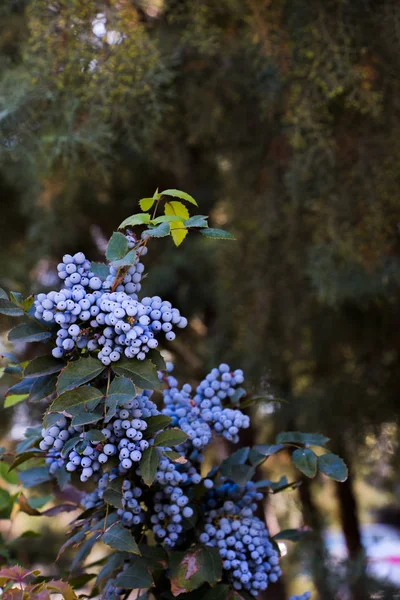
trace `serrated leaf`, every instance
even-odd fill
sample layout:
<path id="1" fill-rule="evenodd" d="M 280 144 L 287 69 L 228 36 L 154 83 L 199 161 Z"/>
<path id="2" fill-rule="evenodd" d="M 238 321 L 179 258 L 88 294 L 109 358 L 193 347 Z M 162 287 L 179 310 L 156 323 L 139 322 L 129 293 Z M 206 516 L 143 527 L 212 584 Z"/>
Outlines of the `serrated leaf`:
<path id="1" fill-rule="evenodd" d="M 321 446 L 329 442 L 329 438 L 325 437 L 324 435 L 313 433 L 306 433 L 300 432 L 294 431 L 296 432 L 282 432 L 277 435 L 276 440 L 277 443 L 286 443 L 303 444 L 310 445 Z"/>
<path id="2" fill-rule="evenodd" d="M 206 228 L 204 229 L 200 229 L 199 231 L 203 236 L 214 239 L 225 240 L 235 240 L 236 238 L 230 233 L 224 230 L 212 228 Z"/>
<path id="3" fill-rule="evenodd" d="M 144 233 L 145 234 L 151 237 L 155 237 L 159 238 L 168 236 L 170 233 L 170 224 L 168 223 L 161 223 L 161 224 L 150 229 L 145 230 Z"/>
<path id="4" fill-rule="evenodd" d="M 140 213 L 131 216 L 127 218 L 119 225 L 118 229 L 122 229 L 131 226 L 150 224 L 150 215 L 147 213 L 140 214 Z"/>
<path id="5" fill-rule="evenodd" d="M 15 485 L 19 484 L 19 482 L 17 473 L 10 471 L 8 465 L 4 462 L 0 462 L 0 477 L 5 481 L 10 484 Z M 0 453 L 0 459 L 1 457 L 1 451 Z"/>
<path id="6" fill-rule="evenodd" d="M 346 480 L 348 476 L 348 472 L 347 467 L 343 460 L 338 456 L 332 453 L 328 453 L 322 455 L 318 457 L 318 469 L 327 476 L 332 479 L 336 481 L 342 482 Z"/>
<path id="7" fill-rule="evenodd" d="M 104 492 L 104 496 L 103 497 L 105 502 L 117 508 L 122 508 L 122 499 L 123 495 L 122 488 L 124 477 L 117 477 L 112 480 L 108 485 L 108 486 Z"/>
<path id="8" fill-rule="evenodd" d="M 41 342 L 46 340 L 51 337 L 51 333 L 45 330 L 36 322 L 31 322 L 29 323 L 23 323 L 17 326 L 10 331 L 8 335 L 8 340 L 12 342 Z"/>
<path id="9" fill-rule="evenodd" d="M 177 428 L 167 430 L 163 431 L 157 435 L 154 441 L 155 446 L 167 447 L 171 447 L 179 445 L 185 442 L 188 438 L 187 434 L 181 430 Z"/>
<path id="10" fill-rule="evenodd" d="M 179 246 L 184 240 L 188 233 L 188 231 L 183 224 L 184 223 L 176 223 L 172 225 L 171 230 L 171 235 L 173 239 L 175 246 Z"/>
<path id="11" fill-rule="evenodd" d="M 57 482 L 58 487 L 62 490 L 66 487 L 66 485 L 70 483 L 71 477 L 71 473 L 66 470 L 64 466 L 60 467 L 58 467 L 55 471 L 53 476 L 54 476 Z M 57 508 L 59 512 L 65 512 L 61 505 L 56 506 L 58 507 L 54 507 L 56 510 Z M 51 516 L 53 515 L 49 515 L 47 516 Z M 76 509 L 76 507 L 73 508 Z"/>
<path id="12" fill-rule="evenodd" d="M 159 462 L 159 455 L 157 451 L 154 447 L 150 446 L 149 448 L 145 450 L 142 456 L 140 463 L 140 471 L 142 478 L 146 485 L 151 486 L 154 480 L 157 470 Z"/>
<path id="13" fill-rule="evenodd" d="M 175 216 L 179 217 L 184 221 L 188 220 L 190 215 L 188 210 L 186 206 L 180 202 L 176 201 L 170 201 L 165 204 L 164 211 L 166 216 Z"/>
<path id="14" fill-rule="evenodd" d="M 157 225 L 161 223 L 183 223 L 184 218 L 176 215 L 162 215 L 152 220 L 151 222 L 153 225 Z"/>
<path id="15" fill-rule="evenodd" d="M 208 223 L 207 221 L 208 217 L 204 215 L 195 215 L 187 219 L 184 223 L 185 227 L 190 228 L 208 228 Z"/>
<path id="16" fill-rule="evenodd" d="M 14 406 L 19 403 L 22 402 L 28 398 L 28 394 L 15 394 L 13 395 L 8 395 L 5 399 L 4 403 L 3 408 L 8 408 Z"/>
<path id="17" fill-rule="evenodd" d="M 0 287 L 0 300 L 8 300 L 8 296 L 6 292 L 3 288 Z"/>
<path id="18" fill-rule="evenodd" d="M 296 449 L 292 454 L 292 460 L 295 466 L 303 473 L 307 476 L 311 478 L 315 476 L 317 472 L 317 457 L 313 451 L 309 449 L 305 448 L 306 449 Z"/>
<path id="19" fill-rule="evenodd" d="M 19 478 L 23 485 L 23 486 L 27 488 L 42 484 L 51 480 L 48 469 L 45 467 L 33 467 L 33 468 L 19 472 Z"/>
<path id="20" fill-rule="evenodd" d="M 91 410 L 87 409 L 90 404 L 86 405 L 86 404 L 69 409 L 69 411 L 73 417 L 71 424 L 74 427 L 97 423 L 100 420 L 104 419 L 104 412 L 101 407 L 96 410 Z"/>
<path id="21" fill-rule="evenodd" d="M 130 560 L 128 567 L 117 576 L 116 581 L 116 585 L 124 589 L 145 589 L 151 587 L 153 583 L 153 580 L 142 558 L 136 556 L 134 561 Z"/>
<path id="22" fill-rule="evenodd" d="M 103 397 L 103 393 L 99 390 L 91 386 L 84 386 L 65 392 L 55 399 L 50 408 L 51 412 L 60 412 L 79 405 L 98 400 L 100 401 Z"/>
<path id="23" fill-rule="evenodd" d="M 151 435 L 156 433 L 166 428 L 172 422 L 172 418 L 165 415 L 161 414 L 159 415 L 151 416 L 146 419 L 147 427 L 146 431 L 146 435 Z"/>
<path id="24" fill-rule="evenodd" d="M 113 370 L 117 375 L 125 376 L 132 380 L 135 385 L 142 389 L 162 389 L 162 383 L 158 380 L 157 369 L 150 359 L 141 361 L 123 358 L 111 366 Z"/>
<path id="25" fill-rule="evenodd" d="M 124 257 L 127 253 L 129 249 L 128 245 L 128 241 L 125 235 L 118 232 L 114 232 L 111 237 L 108 243 L 106 251 L 106 257 L 109 261 L 113 261 L 118 260 Z"/>
<path id="26" fill-rule="evenodd" d="M 168 189 L 161 192 L 161 196 L 167 196 L 176 197 L 186 201 L 197 206 L 198 206 L 197 202 L 196 201 L 192 196 L 187 193 L 180 190 L 174 189 Z"/>
<path id="27" fill-rule="evenodd" d="M 213 588 L 207 589 L 202 597 L 201 595 L 201 600 L 227 600 L 229 596 L 230 586 L 227 584 L 219 584 Z M 239 595 L 237 598 L 239 599 Z"/>
<path id="28" fill-rule="evenodd" d="M 206 582 L 211 586 L 219 581 L 222 576 L 222 561 L 220 557 L 218 549 L 208 546 L 202 545 L 191 548 L 185 552 L 175 552 L 170 555 L 170 561 L 169 565 L 171 573 L 171 591 L 174 596 L 178 596 L 179 594 L 192 591 L 198 588 Z"/>
<path id="29" fill-rule="evenodd" d="M 118 523 L 113 525 L 112 525 L 110 529 L 103 534 L 102 539 L 103 542 L 112 548 L 117 550 L 140 555 L 139 548 L 134 538 L 128 529 Z"/>
<path id="30" fill-rule="evenodd" d="M 6 298 L 1 297 L 0 300 L 0 314 L 2 314 L 13 317 L 19 317 L 24 315 L 24 311 L 20 308 L 16 306 Z"/>
<path id="31" fill-rule="evenodd" d="M 137 257 L 135 250 L 130 250 L 124 257 L 118 260 L 112 260 L 111 265 L 117 269 L 121 268 L 122 267 L 130 266 L 134 265 Z"/>
<path id="32" fill-rule="evenodd" d="M 98 277 L 102 280 L 104 281 L 107 277 L 109 274 L 109 267 L 107 264 L 103 263 L 99 263 L 93 262 L 95 263 L 91 263 L 91 267 L 90 269 L 93 273 L 94 275 Z"/>
<path id="33" fill-rule="evenodd" d="M 29 394 L 29 402 L 35 402 L 40 401 L 47 398 L 55 393 L 56 389 L 57 379 L 57 375 L 55 374 L 36 378 L 32 387 Z"/>
<path id="34" fill-rule="evenodd" d="M 115 402 L 117 406 L 121 406 L 125 404 L 131 400 L 136 396 L 136 389 L 132 381 L 129 378 L 121 376 L 123 377 L 116 377 L 111 383 L 106 399 L 106 407 L 110 406 L 109 405 L 109 400 L 112 404 Z"/>
<path id="35" fill-rule="evenodd" d="M 140 207 L 143 212 L 149 211 L 152 207 L 155 202 L 156 199 L 154 198 L 142 198 L 139 202 Z"/>
<path id="36" fill-rule="evenodd" d="M 220 466 L 220 472 L 226 477 L 232 477 L 233 469 L 240 465 L 244 465 L 249 455 L 250 449 L 249 447 L 243 447 L 236 451 L 230 456 L 223 461 Z"/>
<path id="37" fill-rule="evenodd" d="M 103 372 L 104 367 L 98 359 L 90 357 L 82 357 L 76 361 L 69 363 L 65 369 L 63 369 L 58 379 L 58 393 L 61 394 L 66 391 L 71 390 L 92 380 Z"/>
<path id="38" fill-rule="evenodd" d="M 27 377 L 35 378 L 60 372 L 65 365 L 66 364 L 56 359 L 51 356 L 46 355 L 34 359 L 27 364 L 24 370 L 24 376 Z"/>

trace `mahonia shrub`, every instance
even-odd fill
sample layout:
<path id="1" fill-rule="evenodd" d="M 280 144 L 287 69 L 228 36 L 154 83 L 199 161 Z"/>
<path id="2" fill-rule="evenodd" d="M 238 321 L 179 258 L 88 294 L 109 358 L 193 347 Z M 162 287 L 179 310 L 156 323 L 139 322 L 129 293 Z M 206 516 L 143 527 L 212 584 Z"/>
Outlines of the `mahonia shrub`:
<path id="1" fill-rule="evenodd" d="M 209 228 L 207 216 L 189 214 L 188 206 L 198 204 L 190 195 L 178 190 L 167 190 L 140 201 L 141 212 L 126 219 L 112 236 L 106 250 L 106 263 L 93 263 L 81 252 L 65 255 L 58 266 L 59 289 L 24 299 L 17 293 L 1 291 L 0 312 L 25 319 L 9 333 L 9 341 L 48 342 L 53 350 L 22 365 L 9 353 L 5 372 L 16 374 L 18 381 L 7 393 L 5 407 L 27 400 L 33 403 L 46 399 L 47 406 L 41 426 L 29 428 L 15 455 L 3 451 L 3 460 L 12 461 L 10 472 L 17 468 L 21 484 L 27 489 L 50 481 L 62 491 L 73 486 L 79 490 L 80 504 L 68 502 L 40 512 L 22 492 L 18 498 L 19 508 L 29 514 L 54 517 L 61 512 L 81 510 L 71 525 L 67 539 L 58 554 L 71 547 L 77 549 L 70 571 L 85 571 L 84 562 L 98 541 L 109 547 L 109 553 L 97 563 L 99 571 L 83 580 L 90 588 L 89 597 L 108 599 L 128 598 L 133 589 L 140 600 L 180 597 L 206 600 L 255 598 L 281 575 L 278 539 L 291 538 L 290 530 L 272 538 L 262 516 L 263 493 L 281 491 L 295 485 L 283 477 L 279 483 L 257 479 L 257 470 L 271 455 L 288 448 L 296 468 L 311 478 L 318 470 L 339 481 L 346 479 L 346 468 L 340 458 L 326 450 L 317 455 L 309 446 L 324 446 L 329 440 L 322 435 L 283 431 L 271 445 L 240 446 L 240 432 L 250 426 L 249 407 L 258 400 L 246 393 L 243 370 L 222 363 L 211 370 L 196 388 L 175 378 L 172 364 L 164 361 L 158 344 L 172 341 L 189 322 L 170 302 L 158 296 L 143 297 L 140 292 L 145 268 L 143 260 L 153 237 L 171 237 L 178 247 L 191 231 L 213 239 L 234 239 L 227 231 Z M 34 573 L 13 565 L 0 572 L 0 583 L 12 599 L 12 582 L 20 577 L 26 598 L 40 592 L 46 598 L 56 591 L 78 597 L 67 582 L 24 582 Z M 202 468 L 204 453 L 217 436 L 239 447 L 206 474 Z M 301 598 L 310 598 L 308 591 Z"/>

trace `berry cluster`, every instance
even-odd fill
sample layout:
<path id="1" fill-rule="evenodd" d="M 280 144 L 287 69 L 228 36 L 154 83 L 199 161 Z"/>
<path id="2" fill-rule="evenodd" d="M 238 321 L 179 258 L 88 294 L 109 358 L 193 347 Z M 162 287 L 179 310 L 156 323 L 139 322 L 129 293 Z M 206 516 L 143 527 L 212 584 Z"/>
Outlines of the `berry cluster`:
<path id="1" fill-rule="evenodd" d="M 145 512 L 140 504 L 140 500 L 139 500 L 143 493 L 142 489 L 140 487 L 132 485 L 131 481 L 124 479 L 122 486 L 123 495 L 122 496 L 122 508 L 118 509 L 117 513 L 121 518 L 121 523 L 128 527 L 136 526 L 144 522 L 145 516 Z"/>
<path id="2" fill-rule="evenodd" d="M 228 573 L 235 590 L 245 590 L 255 596 L 267 588 L 269 584 L 277 581 L 281 573 L 279 566 L 279 557 L 271 542 L 265 523 L 255 516 L 254 512 L 257 508 L 257 502 L 262 499 L 262 495 L 256 491 L 253 483 L 247 484 L 244 490 L 234 483 L 226 482 L 222 486 L 211 491 L 206 499 L 204 532 L 199 537 L 200 542 L 218 548 L 220 556 L 223 560 L 223 567 Z"/>
<path id="3" fill-rule="evenodd" d="M 300 595 L 295 595 L 290 597 L 289 600 L 310 600 L 311 596 L 311 592 L 309 591 L 307 591 Z"/>
<path id="4" fill-rule="evenodd" d="M 190 442 L 195 451 L 200 451 L 211 441 L 213 432 L 234 443 L 239 441 L 238 433 L 240 429 L 248 428 L 250 423 L 248 416 L 243 414 L 240 410 L 223 407 L 223 401 L 232 398 L 236 392 L 237 386 L 244 382 L 243 371 L 237 370 L 232 373 L 229 366 L 222 363 L 218 368 L 214 368 L 198 386 L 195 395 L 192 394 L 192 388 L 189 384 L 185 384 L 179 389 L 177 380 L 169 374 L 165 379 L 168 387 L 164 392 L 164 401 L 165 407 L 162 412 L 172 418 L 174 424 L 178 426 L 189 436 Z M 196 460 L 202 460 L 200 455 Z"/>
<path id="5" fill-rule="evenodd" d="M 77 349 L 86 349 L 91 352 L 97 351 L 99 359 L 107 366 L 119 360 L 124 355 L 128 358 L 145 359 L 147 353 L 158 346 L 157 335 L 164 334 L 167 341 L 173 341 L 176 336 L 173 327 L 185 328 L 188 322 L 171 303 L 164 301 L 158 296 L 144 298 L 139 303 L 137 294 L 141 288 L 140 282 L 144 271 L 142 262 L 137 262 L 127 270 L 120 282 L 116 281 L 118 270 L 110 265 L 108 277 L 103 281 L 91 271 L 91 262 L 87 260 L 83 252 L 72 255 L 64 255 L 63 262 L 58 265 L 58 274 L 64 285 L 60 292 L 52 291 L 47 294 L 39 294 L 35 301 L 35 317 L 49 323 L 56 322 L 60 327 L 57 333 L 56 346 L 51 353 L 57 359 Z M 127 235 L 128 245 L 134 244 L 134 237 Z M 147 247 L 141 247 L 141 256 L 147 251 Z"/>

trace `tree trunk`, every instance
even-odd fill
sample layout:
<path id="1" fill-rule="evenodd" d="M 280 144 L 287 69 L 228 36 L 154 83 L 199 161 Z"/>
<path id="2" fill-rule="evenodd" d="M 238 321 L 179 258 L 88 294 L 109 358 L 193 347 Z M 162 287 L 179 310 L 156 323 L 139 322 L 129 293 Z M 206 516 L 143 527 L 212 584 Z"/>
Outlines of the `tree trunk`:
<path id="1" fill-rule="evenodd" d="M 364 600 L 368 597 L 365 571 L 366 565 L 364 550 L 362 545 L 360 527 L 358 517 L 357 503 L 355 495 L 351 467 L 349 459 L 346 455 L 346 452 L 343 443 L 338 448 L 338 452 L 345 461 L 349 470 L 348 479 L 344 482 L 337 482 L 336 489 L 339 505 L 341 525 L 349 557 L 349 583 L 353 600 Z"/>
<path id="2" fill-rule="evenodd" d="M 312 528 L 309 545 L 310 563 L 312 571 L 313 580 L 319 596 L 319 600 L 335 600 L 334 594 L 329 583 L 329 570 L 325 560 L 326 552 L 322 536 L 322 520 L 318 510 L 314 503 L 311 492 L 311 483 L 308 478 L 303 477 L 302 483 L 299 487 L 299 496 L 302 506 L 303 515 L 305 524 Z"/>

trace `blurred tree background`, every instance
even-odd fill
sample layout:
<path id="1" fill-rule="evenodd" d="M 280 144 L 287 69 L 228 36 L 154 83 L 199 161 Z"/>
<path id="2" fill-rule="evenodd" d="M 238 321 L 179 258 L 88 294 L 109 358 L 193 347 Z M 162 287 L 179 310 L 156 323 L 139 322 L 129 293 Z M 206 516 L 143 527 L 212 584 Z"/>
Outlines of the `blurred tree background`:
<path id="1" fill-rule="evenodd" d="M 347 483 L 327 490 L 337 496 L 326 502 L 326 482 L 303 483 L 285 506 L 274 506 L 281 520 L 315 528 L 305 551 L 319 600 L 399 597 L 382 585 L 375 589 L 365 577 L 359 522 L 374 519 L 370 509 L 399 504 L 398 419 L 400 326 L 400 4 L 394 0 L 85 0 L 8 0 L 0 5 L 0 168 L 1 226 L 0 285 L 23 292 L 54 286 L 56 260 L 64 253 L 80 249 L 97 260 L 110 233 L 126 216 L 135 212 L 138 198 L 151 195 L 155 188 L 178 187 L 197 197 L 201 213 L 211 211 L 213 226 L 227 226 L 239 241 L 215 245 L 206 239 L 190 238 L 184 251 L 155 243 L 147 261 L 152 270 L 145 287 L 173 301 L 191 321 L 189 330 L 174 347 L 182 376 L 194 369 L 199 376 L 220 358 L 246 370 L 252 389 L 268 389 L 291 402 L 276 410 L 269 405 L 260 407 L 259 430 L 250 432 L 253 439 L 266 442 L 277 428 L 318 431 L 332 437 L 331 448 L 347 459 L 351 475 Z M 336 518 L 343 529 L 350 560 L 342 591 L 322 552 L 320 532 Z M 7 431 L 12 414 L 1 411 L 2 427 Z M 282 584 L 269 597 L 286 598 Z M 10 326 L 5 317 L 1 322 L 5 331 Z"/>

